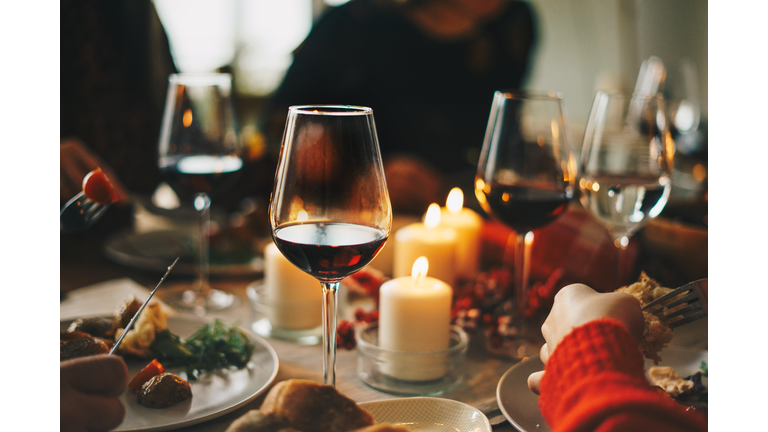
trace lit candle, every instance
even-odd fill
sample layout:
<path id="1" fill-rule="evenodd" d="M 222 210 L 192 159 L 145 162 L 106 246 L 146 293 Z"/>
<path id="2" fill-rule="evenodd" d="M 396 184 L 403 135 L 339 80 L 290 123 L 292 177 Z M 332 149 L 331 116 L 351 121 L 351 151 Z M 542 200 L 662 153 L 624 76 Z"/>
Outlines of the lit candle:
<path id="1" fill-rule="evenodd" d="M 265 268 L 265 282 L 266 302 L 270 308 L 268 316 L 272 327 L 290 330 L 302 330 L 316 328 L 322 324 L 322 290 L 318 281 L 295 266 L 285 258 L 274 243 L 270 243 L 264 250 Z"/>
<path id="2" fill-rule="evenodd" d="M 441 209 L 441 220 L 440 225 L 449 227 L 455 230 L 457 236 L 456 243 L 456 259 L 455 264 L 457 277 L 468 278 L 474 278 L 478 275 L 482 225 L 484 221 L 478 214 L 470 209 L 463 207 L 464 197 L 460 188 L 455 188 L 450 191 L 447 199 L 445 208 Z"/>
<path id="3" fill-rule="evenodd" d="M 402 228 L 395 233 L 394 250 L 393 277 L 410 276 L 413 263 L 418 257 L 423 256 L 429 260 L 431 268 L 431 273 L 435 278 L 453 284 L 455 276 L 455 260 L 456 232 L 452 228 L 440 226 L 440 207 L 436 204 L 431 204 L 426 214 L 424 223 L 413 223 Z"/>
<path id="4" fill-rule="evenodd" d="M 429 352 L 445 350 L 449 347 L 450 329 L 450 315 L 452 296 L 452 288 L 443 281 L 426 276 L 429 265 L 427 258 L 420 256 L 413 265 L 411 276 L 393 279 L 383 284 L 380 290 L 378 345 L 385 349 L 404 352 Z M 382 372 L 395 378 L 414 381 L 422 381 L 438 379 L 446 374 L 446 366 L 443 360 L 435 357 L 427 358 L 394 356 L 382 366 Z"/>

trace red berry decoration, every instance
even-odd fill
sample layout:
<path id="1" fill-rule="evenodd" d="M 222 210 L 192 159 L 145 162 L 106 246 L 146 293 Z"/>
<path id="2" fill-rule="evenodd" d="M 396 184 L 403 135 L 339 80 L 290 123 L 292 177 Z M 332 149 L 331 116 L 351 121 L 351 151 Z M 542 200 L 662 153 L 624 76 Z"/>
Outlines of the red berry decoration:
<path id="1" fill-rule="evenodd" d="M 354 324 L 347 320 L 340 320 L 337 325 L 337 331 L 336 336 L 337 348 L 349 350 L 352 350 L 356 348 L 356 342 L 355 337 Z"/>

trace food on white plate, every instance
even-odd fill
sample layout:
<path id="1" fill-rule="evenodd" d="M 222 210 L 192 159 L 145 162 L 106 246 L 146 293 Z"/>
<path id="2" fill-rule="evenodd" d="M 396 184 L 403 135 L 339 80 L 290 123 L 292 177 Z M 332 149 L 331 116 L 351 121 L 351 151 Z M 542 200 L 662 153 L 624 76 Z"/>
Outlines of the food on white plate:
<path id="1" fill-rule="evenodd" d="M 116 326 L 117 322 L 114 319 L 102 317 L 93 317 L 91 318 L 80 318 L 74 321 L 68 328 L 67 332 L 80 332 L 89 334 L 89 335 L 107 339 L 114 339 L 115 337 Z"/>
<path id="2" fill-rule="evenodd" d="M 145 308 L 132 327 L 125 336 L 118 350 L 122 354 L 128 354 L 143 358 L 148 358 L 154 356 L 151 347 L 155 340 L 156 333 L 167 329 L 168 312 L 163 308 L 161 304 L 150 302 Z M 119 339 L 125 328 L 118 328 L 115 333 L 115 339 Z"/>
<path id="3" fill-rule="evenodd" d="M 149 408 L 164 408 L 176 405 L 192 397 L 191 387 L 189 383 L 180 377 L 171 373 L 165 372 L 153 377 L 143 385 L 137 396 L 138 403 Z"/>
<path id="4" fill-rule="evenodd" d="M 267 395 L 260 409 L 249 411 L 230 425 L 226 432 L 370 432 L 406 432 L 409 430 L 402 427 L 385 424 L 376 425 L 371 415 L 331 385 L 323 385 L 307 380 L 291 379 L 276 384 Z"/>
<path id="5" fill-rule="evenodd" d="M 664 366 L 659 366 L 655 367 L 651 367 L 648 371 L 648 374 L 653 384 L 660 387 L 669 395 L 674 398 L 692 390 L 694 386 L 694 382 L 692 380 L 686 379 L 676 373 L 672 367 Z"/>
<path id="6" fill-rule="evenodd" d="M 643 310 L 644 322 L 644 329 L 642 339 L 640 342 L 640 348 L 646 358 L 653 360 L 655 365 L 662 361 L 658 353 L 666 347 L 672 339 L 672 329 L 668 326 L 659 320 L 657 316 Z M 656 281 L 648 276 L 645 272 L 642 272 L 637 282 L 624 287 L 619 288 L 615 291 L 627 293 L 635 297 L 640 303 L 641 307 L 672 291 L 674 289 L 663 287 Z"/>
<path id="7" fill-rule="evenodd" d="M 91 337 L 84 337 L 68 341 L 61 341 L 64 343 L 60 343 L 60 361 L 81 357 L 108 353 L 110 348 L 105 342 L 97 338 Z"/>
<path id="8" fill-rule="evenodd" d="M 130 381 L 128 385 L 128 389 L 132 391 L 137 392 L 142 388 L 145 383 L 155 376 L 159 375 L 165 372 L 165 370 L 161 363 L 156 360 L 158 359 L 154 359 L 146 366 Z"/>

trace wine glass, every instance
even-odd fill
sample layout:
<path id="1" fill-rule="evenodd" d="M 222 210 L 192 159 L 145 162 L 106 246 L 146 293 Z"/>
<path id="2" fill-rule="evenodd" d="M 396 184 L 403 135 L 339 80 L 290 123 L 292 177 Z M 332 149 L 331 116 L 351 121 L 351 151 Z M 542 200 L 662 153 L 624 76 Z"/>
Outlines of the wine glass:
<path id="1" fill-rule="evenodd" d="M 541 338 L 538 327 L 524 319 L 524 313 L 527 303 L 527 293 L 525 239 L 527 232 L 545 225 L 564 213 L 573 194 L 574 161 L 571 156 L 566 131 L 566 125 L 561 96 L 552 93 L 538 94 L 520 91 L 496 91 L 494 96 L 475 181 L 475 193 L 482 208 L 491 216 L 514 230 L 517 234 L 514 271 L 515 285 L 515 308 L 510 324 L 515 337 L 511 342 L 511 355 L 517 358 L 527 357 L 539 351 Z"/>
<path id="2" fill-rule="evenodd" d="M 621 253 L 627 246 L 632 235 L 662 211 L 670 194 L 674 151 L 674 143 L 670 134 L 664 98 L 661 94 L 650 95 L 610 93 L 599 91 L 595 96 L 585 131 L 579 166 L 579 184 L 581 204 L 605 225 L 616 247 L 616 270 L 613 289 L 619 286 L 618 270 Z"/>
<path id="3" fill-rule="evenodd" d="M 193 309 L 196 314 L 204 315 L 207 310 L 221 310 L 234 303 L 234 295 L 209 287 L 209 248 L 207 231 L 210 219 L 210 198 L 232 186 L 243 165 L 239 140 L 236 132 L 232 100 L 232 79 L 230 74 L 170 74 L 166 102 L 158 145 L 158 166 L 170 185 L 181 197 L 191 198 L 198 215 L 197 249 L 198 255 L 197 276 L 193 286 L 184 290 L 179 298 L 169 298 L 170 302 L 177 306 Z"/>
<path id="4" fill-rule="evenodd" d="M 273 240 L 281 252 L 291 263 L 320 281 L 323 293 L 324 384 L 335 385 L 337 291 L 341 280 L 365 266 L 379 253 L 387 239 L 391 228 L 392 212 L 383 169 L 372 109 L 366 107 L 309 105 L 289 108 L 269 211 Z"/>

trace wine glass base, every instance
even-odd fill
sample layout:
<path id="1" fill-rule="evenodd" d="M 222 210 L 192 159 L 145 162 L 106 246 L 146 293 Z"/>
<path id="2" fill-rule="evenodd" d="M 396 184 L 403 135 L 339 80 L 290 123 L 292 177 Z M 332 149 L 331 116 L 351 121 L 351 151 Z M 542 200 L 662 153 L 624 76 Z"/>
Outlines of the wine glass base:
<path id="1" fill-rule="evenodd" d="M 180 286 L 165 293 L 163 300 L 171 307 L 191 312 L 199 316 L 204 316 L 206 312 L 223 310 L 235 306 L 238 302 L 235 295 L 216 289 L 211 289 L 206 296 L 200 295 L 199 291 L 188 286 Z"/>

